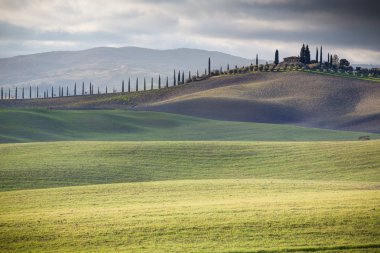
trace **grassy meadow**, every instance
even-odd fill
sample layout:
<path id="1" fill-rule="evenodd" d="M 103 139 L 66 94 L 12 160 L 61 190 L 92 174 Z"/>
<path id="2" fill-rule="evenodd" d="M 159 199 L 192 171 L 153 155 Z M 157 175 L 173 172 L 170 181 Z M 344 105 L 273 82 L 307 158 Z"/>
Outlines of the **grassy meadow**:
<path id="1" fill-rule="evenodd" d="M 343 140 L 357 140 L 361 136 L 368 136 L 372 139 L 380 139 L 380 134 L 344 131 L 337 131 L 324 129 L 300 127 L 288 125 L 242 122 L 222 121 L 158 112 L 131 111 L 125 110 L 70 110 L 24 109 L 0 109 L 0 143 L 18 142 L 65 141 L 92 140 L 105 141 L 182 141 L 187 140 L 206 141 L 211 140 L 226 141 L 320 141 Z"/>
<path id="2" fill-rule="evenodd" d="M 1 109 L 0 140 L 7 143 L 0 144 L 0 252 L 240 252 L 350 252 L 380 252 L 380 141 L 377 134 L 326 130 L 283 125 L 217 121 L 164 113 L 115 110 L 45 110 Z M 358 136 L 370 135 L 371 141 L 359 141 Z"/>

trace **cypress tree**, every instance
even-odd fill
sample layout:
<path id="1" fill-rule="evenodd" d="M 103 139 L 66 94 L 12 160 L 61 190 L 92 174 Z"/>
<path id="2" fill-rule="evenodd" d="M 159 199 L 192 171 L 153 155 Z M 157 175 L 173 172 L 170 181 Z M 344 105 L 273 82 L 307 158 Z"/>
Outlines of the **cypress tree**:
<path id="1" fill-rule="evenodd" d="M 59 92 L 58 97 L 62 96 L 61 95 L 61 87 L 59 85 Z"/>
<path id="2" fill-rule="evenodd" d="M 17 101 L 17 94 L 18 96 L 17 91 L 18 91 L 16 86 L 15 93 L 15 98 Z"/>
<path id="3" fill-rule="evenodd" d="M 3 100 L 3 87 L 1 87 L 1 100 Z"/>
<path id="4" fill-rule="evenodd" d="M 316 49 L 316 60 L 315 58 L 317 64 L 318 62 L 318 46 Z"/>
<path id="5" fill-rule="evenodd" d="M 301 63 L 305 63 L 305 46 L 303 43 L 303 45 L 300 52 L 300 61 Z"/>
<path id="6" fill-rule="evenodd" d="M 122 80 L 122 93 L 124 93 L 124 80 Z"/>
<path id="7" fill-rule="evenodd" d="M 161 78 L 159 74 L 158 83 L 158 89 L 161 89 Z"/>
<path id="8" fill-rule="evenodd" d="M 169 79 L 167 75 L 166 82 L 166 88 L 170 87 L 169 86 Z"/>
<path id="9" fill-rule="evenodd" d="M 333 58 L 331 53 L 330 58 L 330 66 L 332 66 L 333 62 L 332 64 Z"/>
<path id="10" fill-rule="evenodd" d="M 322 57 L 323 53 L 322 48 L 322 44 L 320 48 L 320 51 L 319 58 L 320 56 L 319 60 L 320 58 L 319 62 L 320 64 L 324 63 L 322 61 L 323 58 Z"/>
<path id="11" fill-rule="evenodd" d="M 210 77 L 211 73 L 211 60 L 209 56 L 208 63 L 208 74 Z"/>
<path id="12" fill-rule="evenodd" d="M 68 85 L 66 91 L 66 95 L 68 98 L 69 94 Z"/>
<path id="13" fill-rule="evenodd" d="M 136 90 L 134 91 L 138 91 L 138 76 L 136 79 Z"/>
<path id="14" fill-rule="evenodd" d="M 151 77 L 151 90 L 153 90 L 153 77 Z"/>
<path id="15" fill-rule="evenodd" d="M 173 78 L 174 81 L 173 86 L 176 86 L 176 73 L 174 69 L 174 80 Z"/>
<path id="16" fill-rule="evenodd" d="M 32 94 L 31 96 L 32 92 L 32 89 L 30 85 L 29 96 L 31 100 L 32 98 Z"/>
<path id="17" fill-rule="evenodd" d="M 229 71 L 230 67 L 229 69 L 229 64 L 227 64 L 227 71 Z"/>
<path id="18" fill-rule="evenodd" d="M 11 94 L 10 88 L 9 87 L 8 97 L 10 100 Z"/>
<path id="19" fill-rule="evenodd" d="M 279 52 L 276 48 L 275 55 L 275 57 L 274 64 L 277 65 L 279 64 Z"/>
<path id="20" fill-rule="evenodd" d="M 22 99 L 24 99 L 24 88 L 23 86 L 22 93 Z"/>
<path id="21" fill-rule="evenodd" d="M 39 98 L 39 87 L 37 85 L 36 91 L 37 89 L 36 93 L 36 97 Z"/>
<path id="22" fill-rule="evenodd" d="M 181 80 L 180 77 L 181 79 L 180 71 L 178 71 L 178 82 L 177 80 L 178 85 L 181 84 Z"/>
<path id="23" fill-rule="evenodd" d="M 105 94 L 108 94 L 108 90 L 106 85 L 106 89 Z"/>
<path id="24" fill-rule="evenodd" d="M 77 94 L 76 82 L 75 81 L 74 90 L 74 96 L 78 95 Z"/>
<path id="25" fill-rule="evenodd" d="M 309 47 L 307 44 L 305 51 L 305 62 L 306 64 L 310 64 L 310 59 L 311 59 Z"/>
<path id="26" fill-rule="evenodd" d="M 327 63 L 330 64 L 330 54 L 328 52 Z"/>
<path id="27" fill-rule="evenodd" d="M 52 92 L 54 92 L 53 87 L 52 85 L 51 94 L 52 99 L 54 97 L 54 93 Z"/>
<path id="28" fill-rule="evenodd" d="M 84 82 L 82 82 L 82 97 L 84 94 Z"/>
<path id="29" fill-rule="evenodd" d="M 146 78 L 144 76 L 144 91 L 146 91 Z"/>
<path id="30" fill-rule="evenodd" d="M 191 72 L 189 70 L 189 79 L 188 79 L 190 82 L 191 78 Z"/>
<path id="31" fill-rule="evenodd" d="M 259 63 L 258 62 L 258 54 L 256 54 L 256 65 L 257 67 Z M 228 68 L 228 70 L 229 70 L 229 69 Z"/>
<path id="32" fill-rule="evenodd" d="M 89 91 L 89 95 L 93 94 L 92 93 L 92 83 L 90 81 L 89 88 L 90 88 Z"/>
<path id="33" fill-rule="evenodd" d="M 97 94 L 99 95 L 100 94 L 100 90 L 98 85 L 98 90 Z"/>
<path id="34" fill-rule="evenodd" d="M 130 87 L 131 89 L 130 82 L 130 77 L 128 80 L 128 94 L 131 90 Z"/>
<path id="35" fill-rule="evenodd" d="M 184 70 L 182 73 L 182 84 L 186 83 L 185 82 L 185 81 L 184 78 L 185 80 L 184 74 Z"/>

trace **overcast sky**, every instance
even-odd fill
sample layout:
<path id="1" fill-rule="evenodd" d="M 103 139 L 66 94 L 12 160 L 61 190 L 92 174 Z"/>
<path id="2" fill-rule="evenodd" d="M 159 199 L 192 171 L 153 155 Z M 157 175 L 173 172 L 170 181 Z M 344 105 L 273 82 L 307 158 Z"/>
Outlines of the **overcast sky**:
<path id="1" fill-rule="evenodd" d="M 0 57 L 4 57 L 48 51 L 85 49 L 102 46 L 135 46 L 162 49 L 183 48 L 197 48 L 224 52 L 252 59 L 257 52 L 261 59 L 273 59 L 275 49 L 279 49 L 281 58 L 292 55 L 298 55 L 302 43 L 310 44 L 313 59 L 316 46 L 324 45 L 324 53 L 331 52 L 354 63 L 369 63 L 380 64 L 380 0 L 199 0 L 36 0 L 0 0 Z"/>

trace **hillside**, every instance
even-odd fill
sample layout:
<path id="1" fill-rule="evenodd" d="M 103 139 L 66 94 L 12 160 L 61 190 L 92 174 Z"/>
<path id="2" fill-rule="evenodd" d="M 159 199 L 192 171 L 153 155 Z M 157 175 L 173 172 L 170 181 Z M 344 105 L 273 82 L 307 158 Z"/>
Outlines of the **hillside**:
<path id="1" fill-rule="evenodd" d="M 368 136 L 372 139 L 380 139 L 380 134 L 370 134 L 362 132 L 337 131 L 284 125 L 243 122 L 220 121 L 158 112 L 146 112 L 122 110 L 77 110 L 15 109 L 0 109 L 0 118 L 2 122 L 0 126 L 0 142 L 25 142 L 71 140 L 101 140 L 110 141 L 115 140 L 120 141 L 124 140 L 133 141 L 149 141 L 162 140 L 166 141 L 179 140 L 205 140 L 261 141 L 308 141 L 357 140 L 362 136 Z"/>
<path id="2" fill-rule="evenodd" d="M 88 252 L 107 251 L 138 252 L 247 252 L 378 252 L 380 246 L 379 219 L 380 173 L 379 141 L 357 142 L 184 142 L 69 142 L 0 144 L 0 252 Z"/>
<path id="3" fill-rule="evenodd" d="M 34 100 L 0 101 L 0 107 L 83 108 L 87 109 L 100 108 L 121 108 L 139 110 L 159 111 L 222 120 L 284 124 L 290 124 L 310 127 L 371 132 L 380 132 L 380 85 L 372 82 L 347 78 L 300 72 L 288 72 L 284 73 L 258 73 L 229 76 L 214 77 L 210 79 L 173 88 L 127 94 L 118 93 L 105 95 Z"/>
<path id="4" fill-rule="evenodd" d="M 137 77 L 141 78 L 145 77 L 149 79 L 152 77 L 158 78 L 159 73 L 162 77 L 167 76 L 172 77 L 174 69 L 195 73 L 198 69 L 202 74 L 207 64 L 208 57 L 212 57 L 213 64 L 218 70 L 220 66 L 226 67 L 229 63 L 231 67 L 237 65 L 242 66 L 246 66 L 252 62 L 250 60 L 218 52 L 194 49 L 188 49 L 158 50 L 134 47 L 110 48 L 112 47 L 102 47 L 87 50 L 77 51 L 67 51 L 51 52 L 0 59 L 0 85 L 6 87 L 11 86 L 26 87 L 39 85 L 41 91 L 53 85 L 57 88 L 60 86 L 69 86 L 72 91 L 75 82 L 78 84 L 84 81 L 86 85 L 90 82 L 104 91 L 107 84 L 110 91 L 113 88 L 120 88 L 121 79 L 127 80 L 130 76 L 133 80 Z"/>

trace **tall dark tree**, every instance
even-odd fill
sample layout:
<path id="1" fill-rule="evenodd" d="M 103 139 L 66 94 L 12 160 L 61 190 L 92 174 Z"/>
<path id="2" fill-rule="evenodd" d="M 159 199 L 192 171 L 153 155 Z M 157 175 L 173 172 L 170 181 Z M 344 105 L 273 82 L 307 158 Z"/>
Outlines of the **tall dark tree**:
<path id="1" fill-rule="evenodd" d="M 138 76 L 136 79 L 136 86 L 135 91 L 137 92 L 139 89 L 138 85 L 139 87 L 138 80 Z"/>
<path id="2" fill-rule="evenodd" d="M 52 99 L 54 96 L 54 90 L 52 85 L 51 94 Z"/>
<path id="3" fill-rule="evenodd" d="M 322 54 L 323 56 L 322 44 L 320 48 L 320 53 L 319 58 L 320 56 L 319 60 L 320 58 L 319 63 L 321 63 L 322 65 L 323 61 L 322 58 L 323 60 L 322 56 L 323 58 Z"/>
<path id="4" fill-rule="evenodd" d="M 146 78 L 144 76 L 144 91 L 146 91 Z"/>
<path id="5" fill-rule="evenodd" d="M 24 86 L 22 89 L 22 99 L 24 99 Z"/>
<path id="6" fill-rule="evenodd" d="M 184 78 L 185 80 L 184 74 L 184 70 L 182 73 L 182 84 L 186 83 L 185 82 L 185 81 Z"/>
<path id="7" fill-rule="evenodd" d="M 3 87 L 1 87 L 1 100 L 3 100 Z"/>
<path id="8" fill-rule="evenodd" d="M 277 65 L 279 64 L 279 52 L 276 48 L 275 55 L 275 57 L 274 64 Z"/>
<path id="9" fill-rule="evenodd" d="M 77 87 L 75 86 L 77 86 L 75 81 L 74 90 L 74 96 L 78 95 L 77 94 Z"/>
<path id="10" fill-rule="evenodd" d="M 106 85 L 105 95 L 106 94 L 108 94 L 108 89 Z"/>
<path id="11" fill-rule="evenodd" d="M 8 95 L 8 99 L 12 98 L 11 97 L 11 92 L 9 87 Z"/>
<path id="12" fill-rule="evenodd" d="M 92 83 L 90 82 L 89 86 L 90 90 L 89 88 L 89 94 L 92 95 Z"/>
<path id="13" fill-rule="evenodd" d="M 316 49 L 316 57 L 315 61 L 318 63 L 319 58 L 318 55 L 318 46 Z"/>
<path id="14" fill-rule="evenodd" d="M 330 58 L 330 66 L 332 66 L 333 62 L 333 57 L 331 53 Z"/>
<path id="15" fill-rule="evenodd" d="M 227 71 L 229 71 L 230 67 L 229 69 L 229 64 L 227 64 Z"/>
<path id="16" fill-rule="evenodd" d="M 305 51 L 305 62 L 306 64 L 310 64 L 311 60 L 311 55 L 310 50 L 308 45 L 307 44 Z"/>
<path id="17" fill-rule="evenodd" d="M 329 66 L 330 64 L 330 53 L 328 53 L 327 62 Z"/>
<path id="18" fill-rule="evenodd" d="M 210 77 L 211 73 L 211 60 L 209 56 L 208 63 L 208 74 Z"/>
<path id="19" fill-rule="evenodd" d="M 174 77 L 173 82 L 174 80 L 173 86 L 176 86 L 176 72 L 174 69 Z"/>
<path id="20" fill-rule="evenodd" d="M 36 90 L 36 97 L 39 98 L 39 87 L 37 85 Z"/>
<path id="21" fill-rule="evenodd" d="M 181 78 L 180 80 L 181 75 L 179 70 L 178 73 L 178 77 L 177 82 L 178 86 L 181 82 Z"/>
<path id="22" fill-rule="evenodd" d="M 305 50 L 306 52 L 305 44 L 303 44 L 303 45 L 300 52 L 300 61 L 301 63 L 305 63 Z"/>
<path id="23" fill-rule="evenodd" d="M 190 82 L 191 78 L 191 72 L 189 70 L 189 75 L 188 79 Z"/>
<path id="24" fill-rule="evenodd" d="M 128 80 L 128 94 L 131 90 L 130 77 Z"/>
<path id="25" fill-rule="evenodd" d="M 84 94 L 84 82 L 82 82 L 82 97 Z"/>
<path id="26" fill-rule="evenodd" d="M 169 79 L 167 75 L 166 82 L 166 88 L 170 87 L 169 86 Z"/>
<path id="27" fill-rule="evenodd" d="M 124 80 L 122 80 L 122 93 L 124 93 Z"/>
<path id="28" fill-rule="evenodd" d="M 258 58 L 258 54 L 256 54 L 256 66 L 258 66 L 258 62 L 259 62 Z"/>
<path id="29" fill-rule="evenodd" d="M 30 85 L 29 94 L 29 99 L 32 99 L 32 89 Z"/>
<path id="30" fill-rule="evenodd" d="M 98 85 L 98 90 L 97 94 L 99 95 L 100 94 L 100 90 Z"/>
<path id="31" fill-rule="evenodd" d="M 153 90 L 153 84 L 154 80 L 153 82 L 153 77 L 151 77 L 151 88 L 149 89 Z"/>
<path id="32" fill-rule="evenodd" d="M 67 98 L 69 95 L 69 90 L 67 85 L 66 94 Z"/>
<path id="33" fill-rule="evenodd" d="M 158 89 L 161 89 L 161 78 L 159 74 L 158 83 Z"/>
<path id="34" fill-rule="evenodd" d="M 15 93 L 15 99 L 19 98 L 18 97 L 18 93 L 17 95 L 18 91 L 17 87 L 16 86 Z"/>

